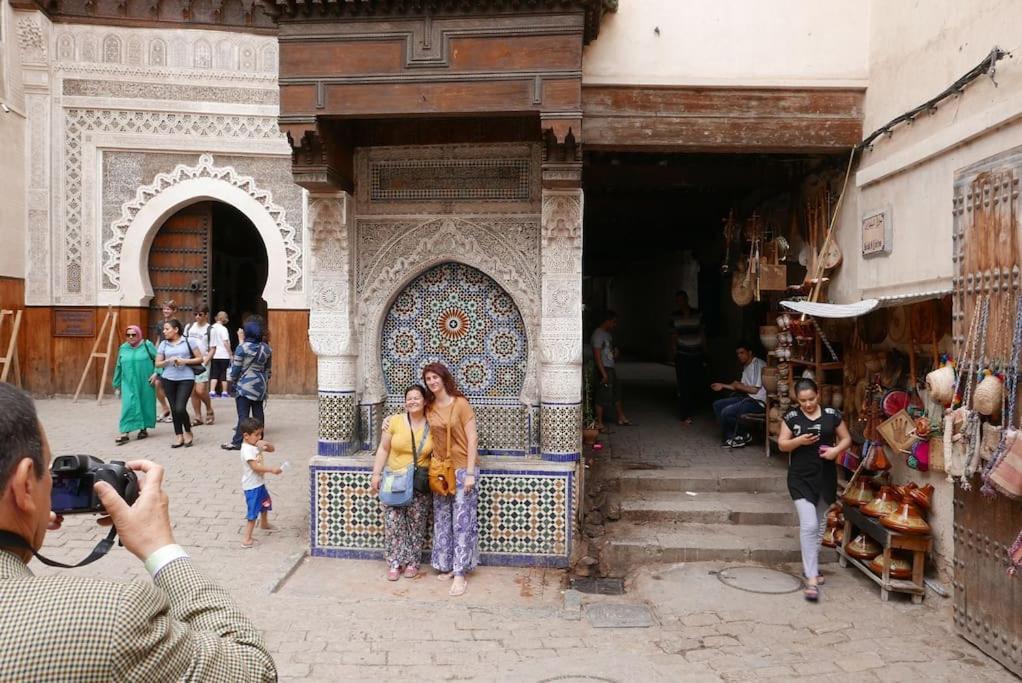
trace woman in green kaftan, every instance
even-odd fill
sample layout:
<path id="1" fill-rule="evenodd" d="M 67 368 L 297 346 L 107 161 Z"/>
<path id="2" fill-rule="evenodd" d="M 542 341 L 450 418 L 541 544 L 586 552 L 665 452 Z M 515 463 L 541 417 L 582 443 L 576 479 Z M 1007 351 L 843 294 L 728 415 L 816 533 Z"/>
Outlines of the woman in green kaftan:
<path id="1" fill-rule="evenodd" d="M 133 325 L 127 328 L 126 334 L 127 340 L 119 349 L 113 379 L 113 387 L 121 390 L 120 436 L 114 441 L 118 445 L 122 445 L 128 441 L 130 432 L 138 430 L 138 439 L 145 439 L 148 435 L 147 429 L 155 427 L 156 419 L 155 367 L 156 349 L 150 341 L 143 338 L 141 328 Z"/>

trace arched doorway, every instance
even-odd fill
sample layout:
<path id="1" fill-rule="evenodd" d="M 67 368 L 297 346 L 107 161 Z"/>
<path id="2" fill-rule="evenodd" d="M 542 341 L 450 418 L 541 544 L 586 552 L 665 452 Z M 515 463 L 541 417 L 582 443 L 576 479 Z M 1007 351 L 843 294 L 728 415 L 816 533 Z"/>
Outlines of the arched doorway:
<path id="1" fill-rule="evenodd" d="M 387 407 L 396 409 L 403 406 L 403 392 L 408 385 L 419 380 L 422 368 L 430 362 L 441 362 L 452 371 L 460 388 L 473 404 L 479 427 L 479 452 L 506 455 L 524 455 L 528 448 L 528 411 L 519 400 L 526 375 L 528 355 L 527 335 L 522 317 L 511 296 L 491 278 L 475 268 L 460 263 L 446 262 L 429 269 L 408 284 L 395 298 L 384 319 L 381 338 L 381 364 L 387 392 Z"/>
<path id="2" fill-rule="evenodd" d="M 265 246 L 256 228 L 246 216 L 236 209 L 222 202 L 202 201 L 184 207 L 166 219 L 154 238 L 148 256 L 148 272 L 153 291 L 149 314 L 151 336 L 157 336 L 156 326 L 162 318 L 161 303 L 171 298 L 178 304 L 180 320 L 186 324 L 191 321 L 195 307 L 203 303 L 209 304 L 213 315 L 220 310 L 228 311 L 233 327 L 240 322 L 244 314 L 255 313 L 265 316 L 267 311 L 262 295 L 268 276 L 268 260 Z"/>

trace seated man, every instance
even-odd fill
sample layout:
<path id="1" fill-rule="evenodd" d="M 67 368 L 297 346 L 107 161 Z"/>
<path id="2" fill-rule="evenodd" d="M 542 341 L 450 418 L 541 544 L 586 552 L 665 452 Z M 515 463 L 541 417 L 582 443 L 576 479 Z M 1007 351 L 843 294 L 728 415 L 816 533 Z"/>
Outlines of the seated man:
<path id="1" fill-rule="evenodd" d="M 736 347 L 736 354 L 743 368 L 740 380 L 729 383 L 713 383 L 710 388 L 718 392 L 727 390 L 734 393 L 730 396 L 713 402 L 713 410 L 721 426 L 722 434 L 722 446 L 733 448 L 742 448 L 751 441 L 751 434 L 738 434 L 738 421 L 741 416 L 752 413 L 762 413 L 765 407 L 766 391 L 762 384 L 761 373 L 766 364 L 763 360 L 754 357 L 749 344 L 741 341 Z"/>
<path id="2" fill-rule="evenodd" d="M 161 490 L 164 467 L 144 460 L 127 463 L 140 475 L 140 495 L 130 507 L 109 484 L 98 482 L 94 488 L 108 515 L 100 518 L 100 525 L 114 524 L 125 548 L 144 562 L 153 583 L 125 583 L 87 577 L 70 570 L 55 576 L 34 576 L 26 565 L 43 543 L 47 531 L 58 528 L 62 520 L 51 512 L 50 448 L 30 396 L 8 384 L 0 383 L 0 568 L 0 604 L 5 612 L 0 621 L 0 680 L 34 681 L 49 680 L 82 681 L 276 681 L 276 668 L 257 628 L 242 614 L 226 591 L 201 574 L 173 537 L 166 494 Z"/>

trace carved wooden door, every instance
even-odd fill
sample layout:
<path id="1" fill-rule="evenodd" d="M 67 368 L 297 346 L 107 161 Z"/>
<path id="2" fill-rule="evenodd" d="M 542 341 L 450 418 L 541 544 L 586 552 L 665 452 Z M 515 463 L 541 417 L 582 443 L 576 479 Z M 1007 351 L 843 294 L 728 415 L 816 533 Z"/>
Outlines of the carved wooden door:
<path id="1" fill-rule="evenodd" d="M 973 477 L 971 491 L 955 485 L 954 502 L 954 621 L 957 632 L 1014 673 L 1022 677 L 1022 578 L 1007 575 L 1009 549 L 1022 528 L 1022 504 L 1002 495 L 986 496 L 980 493 L 980 477 Z M 990 322 L 1014 317 L 1015 302 L 1020 295 L 1019 250 L 1022 238 L 1019 219 L 1020 211 L 1019 180 L 1022 175 L 1022 147 L 960 172 L 955 181 L 953 258 L 955 263 L 954 321 L 955 356 L 959 359 L 980 297 L 991 297 Z M 975 373 L 978 368 L 961 368 Z"/>
<path id="2" fill-rule="evenodd" d="M 160 335 L 157 327 L 162 319 L 162 303 L 167 300 L 174 300 L 178 307 L 178 318 L 183 326 L 193 321 L 195 308 L 199 305 L 210 301 L 210 289 L 212 206 L 211 202 L 201 202 L 184 208 L 167 219 L 154 238 L 149 255 L 148 271 L 154 295 L 149 307 L 149 338 L 154 339 Z"/>

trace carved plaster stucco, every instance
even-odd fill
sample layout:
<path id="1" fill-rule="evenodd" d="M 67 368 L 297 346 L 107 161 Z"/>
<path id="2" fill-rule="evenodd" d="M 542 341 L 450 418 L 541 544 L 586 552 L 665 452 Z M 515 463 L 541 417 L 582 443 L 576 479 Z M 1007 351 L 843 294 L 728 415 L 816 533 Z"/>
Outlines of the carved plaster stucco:
<path id="1" fill-rule="evenodd" d="M 289 291 L 301 290 L 302 272 L 302 251 L 296 240 L 296 229 L 288 222 L 285 210 L 275 203 L 270 192 L 259 187 L 254 178 L 240 174 L 231 166 L 222 167 L 215 165 L 213 155 L 203 154 L 195 166 L 177 165 L 170 173 L 159 173 L 150 184 L 138 187 L 134 198 L 122 205 L 120 218 L 110 226 L 110 236 L 103 244 L 102 267 L 102 289 L 116 291 L 120 288 L 122 258 L 121 253 L 126 233 L 136 216 L 149 201 L 169 188 L 187 180 L 210 179 L 227 183 L 244 191 L 253 199 L 271 216 L 279 231 L 284 244 L 286 259 L 286 286 Z"/>
<path id="2" fill-rule="evenodd" d="M 33 16 L 22 16 L 17 19 L 17 31 L 18 43 L 22 53 L 23 62 L 45 62 L 48 54 L 45 35 L 41 23 Z"/>
<path id="3" fill-rule="evenodd" d="M 351 266 L 350 233 L 352 229 L 349 208 L 349 195 L 342 193 L 328 196 L 314 195 L 309 198 L 308 221 L 312 251 L 312 290 L 309 335 L 313 351 L 321 356 L 353 356 L 356 351 L 355 339 L 351 329 L 351 289 L 350 282 Z M 353 362 L 350 377 L 331 380 L 329 387 L 320 380 L 320 387 L 335 389 L 338 382 L 345 383 L 345 388 L 353 387 L 355 378 Z"/>
<path id="4" fill-rule="evenodd" d="M 356 284 L 356 318 L 361 324 L 360 338 L 365 341 L 363 360 L 365 393 L 363 403 L 381 401 L 386 393 L 378 352 L 383 318 L 394 297 L 411 281 L 428 268 L 446 261 L 457 261 L 478 269 L 495 280 L 514 300 L 524 320 L 529 340 L 528 366 L 521 398 L 524 403 L 533 404 L 538 396 L 536 357 L 540 285 L 537 270 L 537 256 L 539 229 L 538 220 L 519 217 L 514 219 L 486 217 L 445 217 L 417 222 L 357 222 L 359 251 Z M 505 231 L 509 224 L 518 225 L 518 230 Z"/>
<path id="5" fill-rule="evenodd" d="M 79 25 L 72 25 L 61 29 L 56 39 L 56 55 L 59 62 L 122 64 L 137 66 L 145 65 L 178 69 L 191 69 L 209 72 L 235 72 L 276 74 L 278 66 L 277 38 L 236 33 L 225 39 L 223 33 L 204 30 L 172 29 L 140 29 Z M 211 41 L 216 41 L 216 50 L 212 46 Z"/>
<path id="6" fill-rule="evenodd" d="M 64 110 L 64 171 L 63 193 L 64 225 L 62 249 L 63 267 L 58 274 L 58 290 L 79 299 L 89 295 L 93 262 L 92 244 L 101 237 L 85 230 L 83 186 L 84 177 L 83 156 L 89 138 L 95 133 L 119 133 L 152 135 L 174 139 L 228 139 L 257 141 L 281 139 L 274 117 L 119 110 L 71 109 Z M 104 255 L 104 267 L 110 259 L 109 255 Z M 300 265 L 300 249 L 296 258 Z"/>

